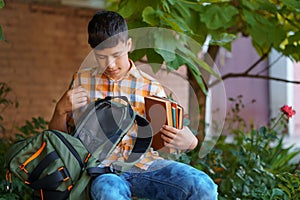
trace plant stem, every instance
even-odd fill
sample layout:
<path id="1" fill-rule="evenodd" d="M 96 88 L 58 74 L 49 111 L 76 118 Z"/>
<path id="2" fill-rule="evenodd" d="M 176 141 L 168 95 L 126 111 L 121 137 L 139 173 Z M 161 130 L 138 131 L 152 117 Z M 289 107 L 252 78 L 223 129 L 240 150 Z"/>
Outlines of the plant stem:
<path id="1" fill-rule="evenodd" d="M 284 116 L 284 114 L 281 114 L 280 118 L 277 120 L 271 128 L 270 130 L 272 131 L 274 129 Z"/>

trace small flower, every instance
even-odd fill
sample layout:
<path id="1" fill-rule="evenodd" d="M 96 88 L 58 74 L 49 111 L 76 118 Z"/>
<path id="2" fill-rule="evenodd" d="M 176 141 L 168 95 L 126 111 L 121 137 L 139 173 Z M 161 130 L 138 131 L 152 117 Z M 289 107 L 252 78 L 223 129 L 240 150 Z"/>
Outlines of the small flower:
<path id="1" fill-rule="evenodd" d="M 288 119 L 297 113 L 296 112 L 296 111 L 292 109 L 292 106 L 285 105 L 281 107 L 281 111 L 286 115 Z"/>

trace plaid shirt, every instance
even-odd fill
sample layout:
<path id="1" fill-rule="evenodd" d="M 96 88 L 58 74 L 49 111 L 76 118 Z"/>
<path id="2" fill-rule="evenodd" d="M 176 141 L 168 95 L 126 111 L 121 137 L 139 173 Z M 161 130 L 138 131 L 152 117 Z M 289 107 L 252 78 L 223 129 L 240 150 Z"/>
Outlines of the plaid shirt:
<path id="1" fill-rule="evenodd" d="M 131 60 L 131 68 L 127 74 L 121 80 L 115 81 L 111 79 L 104 74 L 97 73 L 97 68 L 84 69 L 79 72 L 73 75 L 72 86 L 80 85 L 86 89 L 89 93 L 90 100 L 93 101 L 99 98 L 104 98 L 107 96 L 126 96 L 128 99 L 133 109 L 138 113 L 143 116 L 145 114 L 144 107 L 144 97 L 150 95 L 165 96 L 165 93 L 161 85 L 153 78 L 147 74 L 137 69 Z M 133 126 L 128 132 L 113 152 L 107 159 L 101 163 L 105 165 L 109 165 L 115 161 L 123 161 L 127 159 L 133 149 L 133 145 L 137 136 L 137 126 Z M 151 148 L 142 158 L 139 163 L 136 164 L 136 166 L 143 169 L 147 169 L 154 159 L 162 159 L 157 152 Z M 69 117 L 68 124 L 69 127 L 74 127 L 74 120 Z"/>

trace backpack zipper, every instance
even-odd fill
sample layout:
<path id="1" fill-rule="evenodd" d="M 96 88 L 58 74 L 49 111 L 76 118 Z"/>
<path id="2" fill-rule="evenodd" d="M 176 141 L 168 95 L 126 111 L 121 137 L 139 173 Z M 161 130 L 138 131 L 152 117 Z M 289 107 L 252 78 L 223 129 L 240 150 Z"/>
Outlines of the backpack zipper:
<path id="1" fill-rule="evenodd" d="M 22 170 L 26 173 L 28 174 L 28 172 L 25 167 L 26 167 L 28 163 L 29 163 L 33 160 L 37 158 L 42 152 L 46 146 L 46 142 L 45 140 L 42 144 L 42 146 L 31 156 L 23 163 L 19 166 L 21 170 Z"/>
<path id="2" fill-rule="evenodd" d="M 11 193 L 13 189 L 12 186 L 12 174 L 9 169 L 8 171 L 7 169 L 6 174 L 6 191 L 8 192 L 9 191 Z"/>
<path id="3" fill-rule="evenodd" d="M 19 151 L 14 153 L 13 156 L 10 157 L 6 165 L 7 170 L 6 171 L 6 191 L 12 192 L 13 189 L 12 184 L 12 173 L 9 166 L 10 166 L 10 164 L 12 160 L 22 149 L 19 149 Z M 27 139 L 29 138 L 24 138 L 24 139 L 16 141 L 14 144 L 16 144 L 22 142 Z M 24 147 L 28 145 L 29 142 L 25 144 Z"/>
<path id="4" fill-rule="evenodd" d="M 22 149 L 19 149 L 19 151 L 14 153 L 12 157 L 11 155 L 7 163 L 7 165 L 6 165 L 9 170 L 9 167 L 12 160 Z M 14 143 L 15 144 L 22 142 L 27 139 L 29 138 L 24 138 L 26 139 L 19 140 Z M 23 147 L 23 148 L 28 145 L 29 142 L 27 142 Z"/>

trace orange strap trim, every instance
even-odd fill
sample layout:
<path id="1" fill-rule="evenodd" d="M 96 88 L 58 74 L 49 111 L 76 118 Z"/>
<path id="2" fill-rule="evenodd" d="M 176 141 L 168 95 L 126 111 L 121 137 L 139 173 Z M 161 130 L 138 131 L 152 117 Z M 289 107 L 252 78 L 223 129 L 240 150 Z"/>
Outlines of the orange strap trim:
<path id="1" fill-rule="evenodd" d="M 20 165 L 20 169 L 24 171 L 26 172 L 24 173 L 28 173 L 28 172 L 25 168 L 29 162 L 30 162 L 35 159 L 41 154 L 44 149 L 46 145 L 46 141 L 44 141 L 42 145 L 38 151 L 36 152 L 31 156 L 22 164 Z"/>
<path id="2" fill-rule="evenodd" d="M 12 192 L 12 174 L 8 169 L 6 172 L 6 191 L 8 191 Z"/>
<path id="3" fill-rule="evenodd" d="M 6 172 L 6 181 L 9 181 L 11 184 L 12 180 L 12 175 L 8 169 Z"/>
<path id="4" fill-rule="evenodd" d="M 71 191 L 73 187 L 73 185 L 69 185 L 71 186 L 68 186 L 67 190 L 68 188 L 68 191 Z"/>
<path id="5" fill-rule="evenodd" d="M 41 188 L 40 191 L 41 200 L 44 200 L 44 196 L 43 191 Z"/>
<path id="6" fill-rule="evenodd" d="M 89 152 L 84 161 L 86 164 L 91 156 L 91 154 Z"/>

